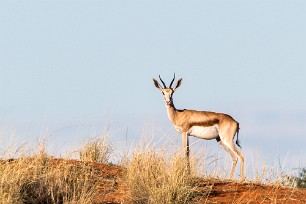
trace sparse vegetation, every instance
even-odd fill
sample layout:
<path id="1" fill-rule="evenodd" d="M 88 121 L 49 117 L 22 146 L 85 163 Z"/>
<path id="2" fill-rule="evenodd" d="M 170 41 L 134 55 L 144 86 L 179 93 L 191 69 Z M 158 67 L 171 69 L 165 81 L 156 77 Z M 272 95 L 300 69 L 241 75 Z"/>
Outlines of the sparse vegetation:
<path id="1" fill-rule="evenodd" d="M 67 158 L 53 158 L 47 154 L 43 145 L 38 145 L 36 151 L 24 151 L 24 146 L 18 149 L 16 154 L 11 148 L 0 154 L 0 203 L 53 203 L 57 204 L 92 203 L 214 203 L 222 202 L 239 203 L 301 203 L 306 202 L 306 190 L 295 188 L 287 184 L 295 182 L 298 187 L 305 187 L 305 168 L 300 171 L 299 176 L 294 178 L 286 176 L 281 180 L 275 180 L 264 175 L 274 175 L 266 166 L 258 167 L 261 174 L 253 180 L 248 180 L 243 183 L 222 179 L 218 179 L 219 175 L 198 177 L 199 166 L 196 158 L 191 157 L 190 172 L 186 167 L 186 160 L 178 153 L 167 148 L 160 148 L 152 147 L 146 143 L 146 148 L 136 148 L 130 155 L 123 158 L 125 162 L 120 166 L 113 165 L 108 163 L 113 151 L 107 134 L 101 137 L 91 139 L 79 148 L 80 161 Z M 269 183 L 265 180 L 269 178 Z M 284 173 L 281 169 L 280 173 Z"/>
<path id="2" fill-rule="evenodd" d="M 85 142 L 85 144 L 79 149 L 80 159 L 82 161 L 96 162 L 103 163 L 107 163 L 111 154 L 113 150 L 113 149 L 112 145 L 108 142 L 108 133 L 106 133 L 99 137 L 95 137 L 88 140 L 90 141 Z"/>
<path id="3" fill-rule="evenodd" d="M 306 188 L 306 167 L 302 168 L 300 168 L 298 174 L 298 176 L 292 176 L 288 179 L 291 181 L 294 183 L 295 183 L 296 187 L 301 188 Z"/>
<path id="4" fill-rule="evenodd" d="M 29 156 L 24 155 L 24 157 L 8 160 L 2 160 L 0 166 L 0 203 L 67 203 L 92 203 L 97 179 L 95 174 L 92 168 L 84 163 L 80 163 L 69 160 L 55 159 L 47 157 L 45 153 L 41 152 L 40 153 L 29 157 Z"/>
<path id="5" fill-rule="evenodd" d="M 132 200 L 136 203 L 159 203 L 163 200 L 163 203 L 186 203 L 190 200 L 192 195 L 195 190 L 193 176 L 186 167 L 186 160 L 177 154 L 166 156 L 166 152 L 162 150 L 157 150 L 151 149 L 143 152 L 135 152 L 132 156 L 131 160 L 127 167 L 127 173 L 126 178 L 128 187 L 129 187 Z"/>

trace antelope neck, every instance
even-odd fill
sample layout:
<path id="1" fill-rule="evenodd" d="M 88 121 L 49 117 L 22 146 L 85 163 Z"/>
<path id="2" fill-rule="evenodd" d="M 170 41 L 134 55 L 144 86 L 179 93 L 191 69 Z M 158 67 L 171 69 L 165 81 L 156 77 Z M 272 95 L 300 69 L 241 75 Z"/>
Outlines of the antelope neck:
<path id="1" fill-rule="evenodd" d="M 177 110 L 174 105 L 172 101 L 170 105 L 166 104 L 167 112 L 168 116 L 171 122 L 172 120 L 173 124 L 177 113 Z"/>

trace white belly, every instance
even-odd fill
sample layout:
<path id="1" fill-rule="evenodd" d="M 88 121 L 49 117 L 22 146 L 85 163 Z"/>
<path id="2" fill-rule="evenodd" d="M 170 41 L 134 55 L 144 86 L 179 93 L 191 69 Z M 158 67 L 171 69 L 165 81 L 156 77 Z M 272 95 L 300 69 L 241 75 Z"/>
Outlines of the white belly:
<path id="1" fill-rule="evenodd" d="M 218 126 L 216 125 L 207 127 L 198 126 L 194 126 L 189 129 L 188 133 L 189 135 L 197 137 L 197 138 L 206 139 L 208 140 L 217 138 L 219 134 L 218 131 Z"/>

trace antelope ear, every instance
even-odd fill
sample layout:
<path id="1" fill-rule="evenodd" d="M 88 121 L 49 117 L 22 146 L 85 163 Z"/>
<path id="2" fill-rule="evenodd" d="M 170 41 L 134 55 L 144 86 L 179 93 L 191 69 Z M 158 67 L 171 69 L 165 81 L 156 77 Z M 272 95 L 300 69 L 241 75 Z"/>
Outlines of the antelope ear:
<path id="1" fill-rule="evenodd" d="M 182 78 L 180 78 L 177 82 L 173 89 L 173 91 L 174 91 L 181 86 L 182 82 Z"/>
<path id="2" fill-rule="evenodd" d="M 153 83 L 157 89 L 158 88 L 161 92 L 162 91 L 162 87 L 161 86 L 157 80 L 153 78 Z"/>

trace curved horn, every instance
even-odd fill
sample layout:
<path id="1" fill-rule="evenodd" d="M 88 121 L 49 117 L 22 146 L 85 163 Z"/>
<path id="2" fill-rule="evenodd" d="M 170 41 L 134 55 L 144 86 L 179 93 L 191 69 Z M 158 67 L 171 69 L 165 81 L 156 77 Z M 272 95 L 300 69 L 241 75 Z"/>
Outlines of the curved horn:
<path id="1" fill-rule="evenodd" d="M 175 79 L 175 74 L 174 72 L 174 77 L 170 84 L 170 87 L 168 88 L 171 88 L 173 83 Z"/>
<path id="2" fill-rule="evenodd" d="M 162 83 L 165 89 L 166 88 L 167 88 L 164 82 L 161 78 L 159 74 L 159 78 Z"/>

